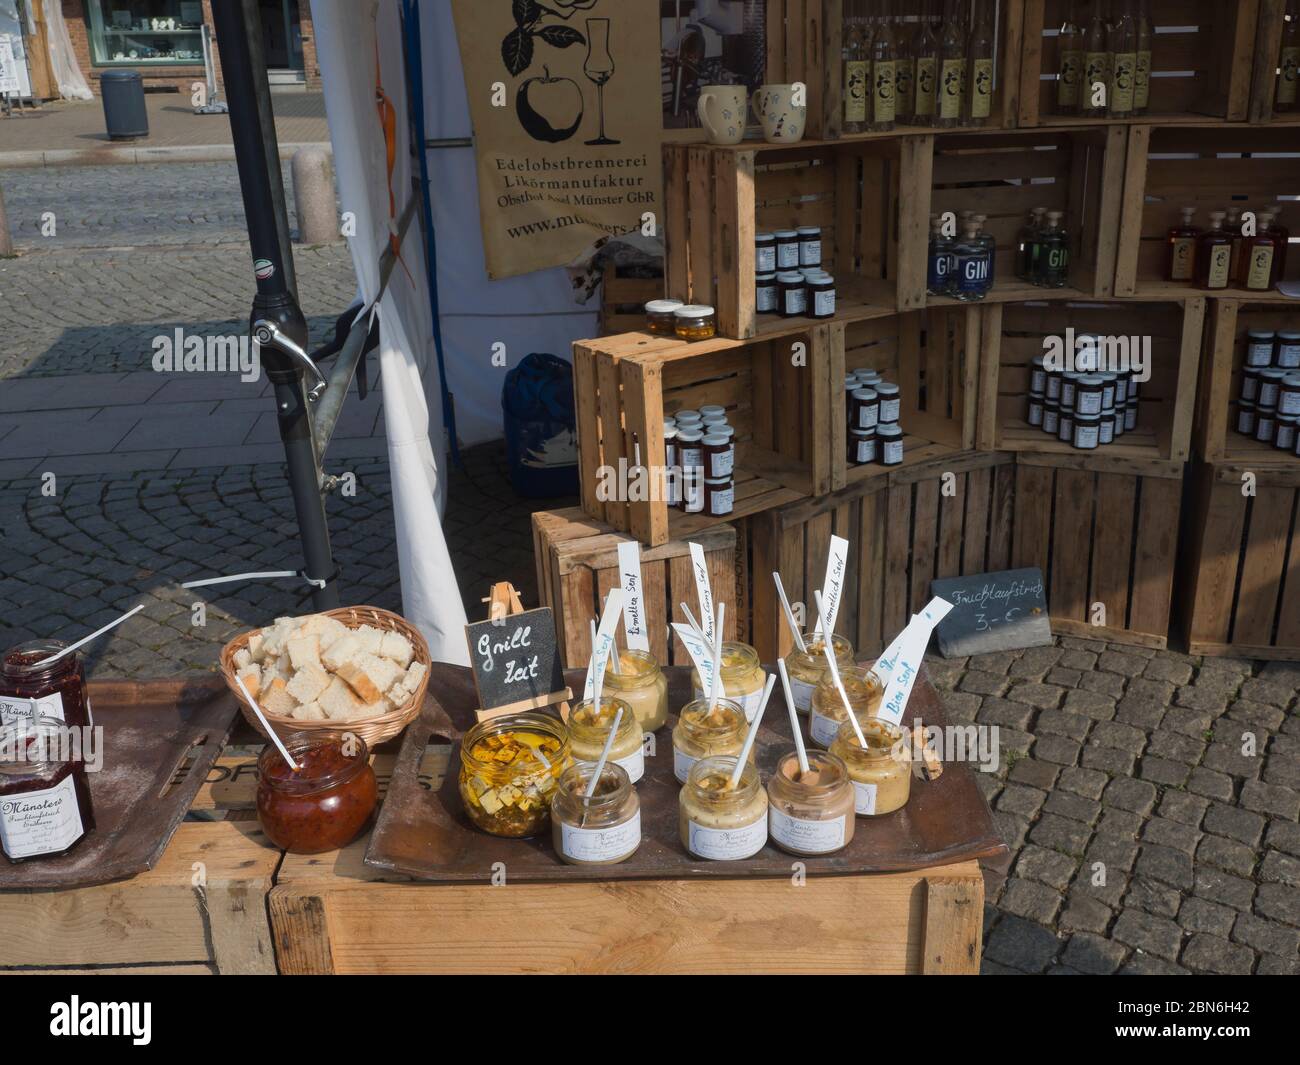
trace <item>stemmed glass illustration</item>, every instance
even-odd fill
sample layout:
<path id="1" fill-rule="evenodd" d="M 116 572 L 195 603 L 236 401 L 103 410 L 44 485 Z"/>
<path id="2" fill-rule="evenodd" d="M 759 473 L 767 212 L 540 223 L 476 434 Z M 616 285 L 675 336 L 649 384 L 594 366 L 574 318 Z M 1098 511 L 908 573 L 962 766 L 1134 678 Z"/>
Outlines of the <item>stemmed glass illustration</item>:
<path id="1" fill-rule="evenodd" d="M 604 84 L 613 76 L 615 65 L 609 50 L 609 40 L 610 18 L 590 18 L 586 21 L 588 50 L 583 69 L 586 76 L 597 85 L 598 93 L 598 107 L 600 120 L 598 137 L 584 142 L 588 145 L 615 145 L 622 142 L 606 137 L 603 95 Z"/>

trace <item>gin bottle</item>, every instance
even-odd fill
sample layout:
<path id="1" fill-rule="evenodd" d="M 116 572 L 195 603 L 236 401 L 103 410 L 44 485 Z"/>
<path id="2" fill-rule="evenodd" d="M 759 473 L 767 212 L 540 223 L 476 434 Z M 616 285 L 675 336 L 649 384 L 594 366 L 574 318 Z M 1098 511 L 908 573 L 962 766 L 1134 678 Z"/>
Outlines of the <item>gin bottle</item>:
<path id="1" fill-rule="evenodd" d="M 1031 210 L 1027 223 L 1020 231 L 1017 238 L 1016 275 L 1018 279 L 1032 283 L 1036 271 L 1040 236 L 1047 210 L 1043 207 L 1038 207 Z"/>
<path id="2" fill-rule="evenodd" d="M 1035 283 L 1042 287 L 1061 288 L 1067 286 L 1069 273 L 1069 237 L 1061 224 L 1064 213 L 1057 211 L 1047 212 L 1047 224 L 1042 232 L 1039 245 Z"/>
<path id="3" fill-rule="evenodd" d="M 955 242 L 943 234 L 943 226 L 940 216 L 933 214 L 930 218 L 931 234 L 929 244 L 928 267 L 928 292 L 932 295 L 949 295 L 953 284 L 954 248 Z"/>

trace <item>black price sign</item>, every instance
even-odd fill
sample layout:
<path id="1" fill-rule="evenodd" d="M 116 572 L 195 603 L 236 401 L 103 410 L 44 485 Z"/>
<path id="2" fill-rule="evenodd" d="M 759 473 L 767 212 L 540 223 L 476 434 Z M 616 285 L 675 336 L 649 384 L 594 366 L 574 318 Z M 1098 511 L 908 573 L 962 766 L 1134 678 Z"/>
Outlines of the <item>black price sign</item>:
<path id="1" fill-rule="evenodd" d="M 931 584 L 931 592 L 953 604 L 953 609 L 940 623 L 936 631 L 940 653 L 946 658 L 1044 645 L 1052 640 L 1042 572 L 1038 567 L 934 580 Z"/>
<path id="2" fill-rule="evenodd" d="M 564 682 L 558 653 L 554 618 L 550 608 L 539 608 L 467 625 L 466 632 L 473 673 L 481 707 L 480 716 L 492 716 L 541 707 L 570 698 Z"/>

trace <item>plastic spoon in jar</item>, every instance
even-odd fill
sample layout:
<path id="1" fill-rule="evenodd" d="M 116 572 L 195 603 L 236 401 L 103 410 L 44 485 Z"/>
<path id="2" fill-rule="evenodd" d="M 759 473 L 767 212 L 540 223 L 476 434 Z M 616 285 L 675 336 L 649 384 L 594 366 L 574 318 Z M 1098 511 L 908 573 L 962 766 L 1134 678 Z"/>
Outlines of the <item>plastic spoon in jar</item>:
<path id="1" fill-rule="evenodd" d="M 66 647 L 49 657 L 35 664 L 42 667 L 49 665 L 70 654 L 117 626 L 144 609 L 146 604 L 139 604 L 131 610 L 87 636 Z"/>
<path id="2" fill-rule="evenodd" d="M 814 597 L 817 610 L 822 626 L 822 632 L 829 634 L 823 641 L 823 648 L 828 665 L 828 672 L 841 699 L 851 726 L 861 747 L 866 750 L 867 743 L 843 685 L 835 658 L 832 641 L 829 637 L 830 630 L 826 622 L 820 590 L 814 590 Z"/>
<path id="3" fill-rule="evenodd" d="M 281 754 L 293 772 L 298 772 L 301 768 L 288 751 L 276 732 L 270 725 L 258 703 L 248 690 L 240 676 L 236 673 L 235 681 L 243 695 L 255 713 L 263 728 Z"/>
<path id="4" fill-rule="evenodd" d="M 713 672 L 708 696 L 710 713 L 716 710 L 718 701 L 724 691 L 721 678 L 722 639 L 717 639 L 713 648 Z M 725 603 L 718 603 L 715 632 L 721 634 L 725 610 Z"/>
<path id="5" fill-rule="evenodd" d="M 794 699 L 784 659 L 777 659 L 777 666 L 781 679 L 787 704 L 801 775 L 809 773 L 810 768 Z"/>
<path id="6" fill-rule="evenodd" d="M 703 630 L 694 617 L 688 605 L 683 601 L 680 606 L 688 623 L 697 637 L 705 647 L 709 654 L 713 654 L 714 650 L 713 641 L 709 640 Z"/>
<path id="7" fill-rule="evenodd" d="M 603 685 L 604 663 L 598 661 L 598 656 L 596 652 L 597 631 L 594 619 L 590 624 L 591 639 L 593 651 L 589 667 L 592 677 L 592 704 L 597 717 L 600 711 Z"/>
<path id="8" fill-rule="evenodd" d="M 584 799 L 588 800 L 593 797 L 596 786 L 601 777 L 620 725 L 624 707 L 620 706 L 617 709 L 607 738 L 590 780 L 584 794 Z"/>
<path id="9" fill-rule="evenodd" d="M 743 746 L 728 784 L 728 789 L 734 789 L 738 784 L 755 741 L 760 724 L 777 679 L 776 675 L 768 675 L 761 702 L 747 733 Z"/>
<path id="10" fill-rule="evenodd" d="M 778 572 L 773 572 L 772 574 L 786 621 L 790 630 L 793 641 L 801 653 L 807 654 L 807 648 L 798 626 Z"/>

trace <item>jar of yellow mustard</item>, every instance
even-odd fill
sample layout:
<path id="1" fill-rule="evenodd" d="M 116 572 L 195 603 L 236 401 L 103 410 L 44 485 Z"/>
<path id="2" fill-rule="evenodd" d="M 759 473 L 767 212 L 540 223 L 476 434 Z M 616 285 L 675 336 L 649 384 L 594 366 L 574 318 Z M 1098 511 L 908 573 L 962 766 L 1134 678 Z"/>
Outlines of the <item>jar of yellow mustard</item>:
<path id="1" fill-rule="evenodd" d="M 843 701 L 828 672 L 814 690 L 811 705 L 809 733 L 813 742 L 828 749 L 839 730 L 840 725 L 848 720 Z M 843 687 L 858 720 L 875 715 L 878 711 L 883 694 L 883 686 L 879 678 L 869 667 L 853 667 L 841 675 Z"/>
<path id="2" fill-rule="evenodd" d="M 639 798 L 626 772 L 621 766 L 607 762 L 591 796 L 586 793 L 596 766 L 586 763 L 573 764 L 561 778 L 552 800 L 552 838 L 555 851 L 566 863 L 577 865 L 607 865 L 624 861 L 638 849 L 642 839 Z"/>
<path id="3" fill-rule="evenodd" d="M 634 785 L 644 774 L 644 732 L 630 705 L 620 698 L 605 695 L 603 691 L 599 708 L 589 698 L 578 701 L 570 712 L 568 726 L 571 756 L 576 762 L 598 763 L 619 708 L 624 711 L 607 760 L 623 767 Z"/>
<path id="4" fill-rule="evenodd" d="M 820 634 L 809 633 L 802 636 L 807 651 L 801 652 L 796 646 L 785 656 L 785 662 L 796 710 L 804 715 L 809 713 L 814 690 L 826 675 L 827 666 L 824 650 L 825 642 Z M 837 666 L 843 676 L 854 666 L 854 651 L 849 641 L 838 634 L 833 634 L 831 643 Z"/>
<path id="5" fill-rule="evenodd" d="M 755 649 L 750 645 L 738 642 L 723 642 L 721 660 L 722 664 L 721 675 L 724 696 L 740 706 L 747 720 L 751 720 L 757 711 L 766 682 L 766 677 Z M 705 697 L 697 670 L 692 670 L 693 698 L 697 700 Z"/>
<path id="6" fill-rule="evenodd" d="M 551 801 L 561 775 L 571 763 L 568 733 L 563 723 L 547 714 L 529 712 L 490 719 L 474 725 L 462 738 L 459 790 L 468 819 L 481 830 L 493 835 L 516 838 L 538 835 L 549 826 Z"/>
<path id="7" fill-rule="evenodd" d="M 667 680 L 652 654 L 646 651 L 627 649 L 619 654 L 617 663 L 618 671 L 607 669 L 604 675 L 604 689 L 630 706 L 644 732 L 654 732 L 666 724 L 668 709 L 668 687 Z"/>
<path id="8" fill-rule="evenodd" d="M 693 767 L 679 797 L 679 831 L 683 846 L 695 857 L 714 860 L 737 860 L 753 857 L 767 842 L 768 813 L 768 795 L 760 785 L 758 770 L 747 762 L 735 788 L 730 787 L 730 777 L 737 763 L 737 756 L 716 756 L 700 760 Z"/>
<path id="9" fill-rule="evenodd" d="M 910 795 L 911 771 L 911 757 L 903 729 L 877 717 L 859 721 L 867 744 L 865 748 L 861 746 L 851 724 L 845 719 L 830 747 L 830 753 L 839 757 L 846 766 L 854 788 L 856 814 L 860 816 L 878 816 L 891 813 L 905 806 Z"/>
<path id="10" fill-rule="evenodd" d="M 685 783 L 694 764 L 701 759 L 718 755 L 738 756 L 743 748 L 747 727 L 743 712 L 737 703 L 721 698 L 712 706 L 704 699 L 698 699 L 686 705 L 680 713 L 672 734 L 675 777 L 680 782 Z M 749 760 L 753 761 L 752 747 Z"/>

